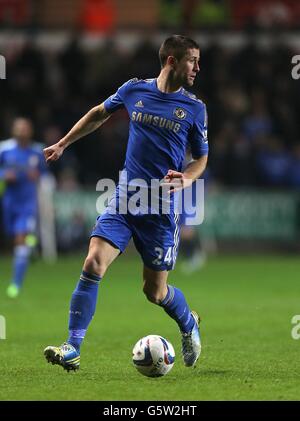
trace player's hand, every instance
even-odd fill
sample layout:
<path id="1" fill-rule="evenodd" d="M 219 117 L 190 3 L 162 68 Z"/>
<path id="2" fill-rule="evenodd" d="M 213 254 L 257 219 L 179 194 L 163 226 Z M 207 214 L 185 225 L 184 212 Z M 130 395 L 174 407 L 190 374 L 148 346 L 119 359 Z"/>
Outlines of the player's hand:
<path id="1" fill-rule="evenodd" d="M 166 186 L 170 187 L 169 191 L 169 194 L 174 192 L 179 191 L 191 185 L 193 181 L 192 179 L 186 178 L 187 177 L 183 173 L 173 170 L 169 170 L 167 174 L 164 178 L 162 182 L 159 184 L 162 186 Z"/>
<path id="2" fill-rule="evenodd" d="M 35 168 L 32 168 L 27 171 L 27 175 L 28 179 L 34 182 L 38 180 L 40 176 L 40 172 Z"/>
<path id="3" fill-rule="evenodd" d="M 5 171 L 4 179 L 6 183 L 13 183 L 17 181 L 17 175 L 15 171 L 11 169 L 9 169 Z"/>
<path id="4" fill-rule="evenodd" d="M 64 148 L 57 143 L 53 145 L 44 149 L 43 151 L 45 159 L 47 163 L 55 161 L 59 159 L 63 153 L 64 149 Z"/>

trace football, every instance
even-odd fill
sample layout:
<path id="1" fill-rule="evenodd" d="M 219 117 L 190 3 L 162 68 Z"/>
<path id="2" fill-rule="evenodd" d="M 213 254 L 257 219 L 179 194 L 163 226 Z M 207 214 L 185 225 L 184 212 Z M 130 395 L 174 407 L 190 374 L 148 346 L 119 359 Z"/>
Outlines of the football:
<path id="1" fill-rule="evenodd" d="M 139 340 L 135 345 L 132 352 L 132 361 L 137 370 L 143 375 L 149 377 L 160 377 L 166 375 L 173 367 L 175 359 L 175 352 L 171 343 L 166 339 L 158 335 L 149 335 Z"/>

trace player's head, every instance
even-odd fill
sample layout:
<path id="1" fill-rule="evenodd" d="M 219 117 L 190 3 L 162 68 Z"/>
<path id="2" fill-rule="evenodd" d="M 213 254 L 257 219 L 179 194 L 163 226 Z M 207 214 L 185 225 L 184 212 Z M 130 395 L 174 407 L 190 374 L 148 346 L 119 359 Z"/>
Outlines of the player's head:
<path id="1" fill-rule="evenodd" d="M 200 49 L 198 44 L 195 41 L 188 37 L 180 35 L 172 35 L 163 42 L 159 50 L 159 57 L 162 68 L 168 67 L 172 73 L 172 77 L 177 80 L 180 84 L 185 85 L 192 86 L 195 78 L 200 69 L 199 68 Z"/>
<path id="2" fill-rule="evenodd" d="M 30 143 L 32 139 L 33 133 L 33 128 L 31 120 L 27 118 L 22 117 L 18 117 L 13 121 L 12 128 L 12 135 L 20 144 L 25 145 Z"/>

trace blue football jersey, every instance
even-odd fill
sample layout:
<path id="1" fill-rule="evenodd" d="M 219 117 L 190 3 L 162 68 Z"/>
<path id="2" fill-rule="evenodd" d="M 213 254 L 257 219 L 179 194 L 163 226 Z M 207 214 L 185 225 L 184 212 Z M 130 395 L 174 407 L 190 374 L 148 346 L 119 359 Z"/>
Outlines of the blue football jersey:
<path id="1" fill-rule="evenodd" d="M 156 79 L 141 80 L 137 79 L 131 79 L 122 85 L 115 94 L 109 97 L 104 103 L 105 109 L 110 113 L 125 107 L 130 117 L 129 137 L 124 168 L 127 172 L 128 183 L 137 178 L 145 180 L 150 187 L 151 179 L 162 179 L 167 173 L 169 169 L 181 171 L 187 147 L 189 144 L 193 158 L 197 158 L 208 154 L 207 125 L 207 114 L 205 104 L 194 95 L 183 88 L 173 93 L 164 93 L 158 89 Z"/>
<path id="2" fill-rule="evenodd" d="M 20 147 L 15 139 L 10 139 L 0 143 L 0 178 L 4 178 L 5 172 L 8 170 L 12 170 L 15 172 L 17 180 L 12 183 L 7 183 L 3 199 L 6 205 L 10 205 L 12 209 L 21 209 L 24 211 L 28 211 L 35 208 L 37 199 L 37 183 L 29 178 L 28 173 L 29 169 L 34 169 L 39 170 L 40 174 L 45 173 L 47 169 L 43 155 L 41 145 L 37 143 L 33 143 L 26 147 Z"/>
<path id="3" fill-rule="evenodd" d="M 207 133 L 207 117 L 205 104 L 183 88 L 173 93 L 163 93 L 158 89 L 156 79 L 142 80 L 132 79 L 120 87 L 116 93 L 108 98 L 104 103 L 105 109 L 111 113 L 121 108 L 126 108 L 130 117 L 129 136 L 124 169 L 121 174 L 118 186 L 106 209 L 98 218 L 91 235 L 104 238 L 123 252 L 131 238 L 141 256 L 145 266 L 157 271 L 170 270 L 174 268 L 178 250 L 180 227 L 180 217 L 176 204 L 178 194 L 173 194 L 166 197 L 159 191 L 155 195 L 155 199 L 160 199 L 153 204 L 153 180 L 161 180 L 167 173 L 169 169 L 182 171 L 187 146 L 190 146 L 193 158 L 198 158 L 208 153 Z M 139 186 L 138 192 L 150 193 L 151 198 L 143 203 L 139 200 L 131 202 L 135 195 L 134 191 L 126 186 Z M 131 203 L 138 204 L 132 208 L 124 206 Z M 164 207 L 170 202 L 169 212 L 164 212 L 168 207 Z"/>

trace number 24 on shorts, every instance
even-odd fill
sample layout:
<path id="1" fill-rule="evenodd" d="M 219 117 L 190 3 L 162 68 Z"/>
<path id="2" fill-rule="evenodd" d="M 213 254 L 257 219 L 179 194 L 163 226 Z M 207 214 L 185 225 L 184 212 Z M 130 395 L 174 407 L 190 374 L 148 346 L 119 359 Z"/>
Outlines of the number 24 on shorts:
<path id="1" fill-rule="evenodd" d="M 163 260 L 164 251 L 163 248 L 159 247 L 155 247 L 155 252 L 157 256 L 153 261 L 152 263 L 156 265 L 161 265 L 162 263 L 162 261 L 169 265 L 173 264 L 172 263 L 172 247 L 169 247 L 165 256 Z"/>

